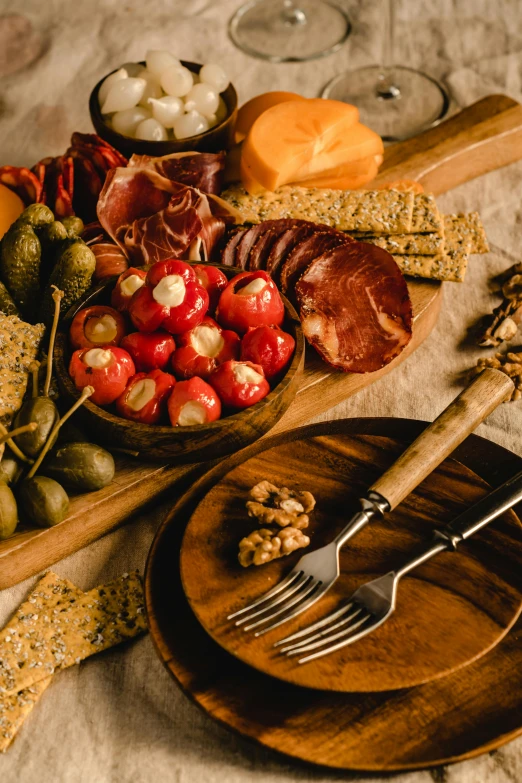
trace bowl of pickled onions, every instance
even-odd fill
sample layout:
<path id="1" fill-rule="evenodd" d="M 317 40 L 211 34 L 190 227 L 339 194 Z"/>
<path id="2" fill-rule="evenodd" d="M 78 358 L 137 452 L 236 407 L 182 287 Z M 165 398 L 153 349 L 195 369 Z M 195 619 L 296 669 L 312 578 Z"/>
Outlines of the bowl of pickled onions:
<path id="1" fill-rule="evenodd" d="M 195 63 L 179 60 L 167 50 L 148 50 L 145 62 L 124 64 L 103 78 L 92 91 L 89 102 L 91 119 L 97 133 L 128 158 L 134 153 L 158 156 L 190 150 L 215 152 L 232 147 L 237 110 L 237 94 L 224 69 L 217 63 Z"/>

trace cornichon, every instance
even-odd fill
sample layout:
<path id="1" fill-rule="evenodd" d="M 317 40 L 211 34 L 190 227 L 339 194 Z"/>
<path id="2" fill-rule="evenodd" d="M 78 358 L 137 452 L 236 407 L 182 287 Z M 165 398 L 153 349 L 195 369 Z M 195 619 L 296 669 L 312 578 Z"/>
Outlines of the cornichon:
<path id="1" fill-rule="evenodd" d="M 40 316 L 44 323 L 49 326 L 52 321 L 54 309 L 52 294 L 54 285 L 64 292 L 60 310 L 62 315 L 87 291 L 91 283 L 91 279 L 96 267 L 96 259 L 92 251 L 80 238 L 73 240 L 65 240 L 64 247 L 57 261 L 48 283 L 43 292 L 40 312 Z"/>
<path id="2" fill-rule="evenodd" d="M 84 224 L 80 217 L 74 216 L 70 216 L 62 219 L 62 223 L 66 230 L 69 238 L 80 237 L 84 229 Z"/>
<path id="3" fill-rule="evenodd" d="M 58 448 L 45 459 L 42 465 L 42 471 L 47 475 L 57 480 L 67 488 L 79 492 L 88 492 L 97 490 L 109 485 L 114 476 L 115 470 L 114 459 L 108 451 L 96 445 L 85 442 L 70 442 Z"/>
<path id="4" fill-rule="evenodd" d="M 0 310 L 7 315 L 12 315 L 19 316 L 20 313 L 13 299 L 4 284 L 0 280 Z"/>
<path id="5" fill-rule="evenodd" d="M 7 538 L 14 533 L 18 523 L 18 516 L 17 505 L 14 494 L 5 482 L 0 482 L 0 540 Z"/>
<path id="6" fill-rule="evenodd" d="M 29 521 L 41 527 L 51 527 L 63 521 L 67 515 L 69 508 L 69 499 L 63 487 L 55 480 L 45 476 L 38 475 L 22 480 L 17 486 L 17 495 L 22 515 Z"/>

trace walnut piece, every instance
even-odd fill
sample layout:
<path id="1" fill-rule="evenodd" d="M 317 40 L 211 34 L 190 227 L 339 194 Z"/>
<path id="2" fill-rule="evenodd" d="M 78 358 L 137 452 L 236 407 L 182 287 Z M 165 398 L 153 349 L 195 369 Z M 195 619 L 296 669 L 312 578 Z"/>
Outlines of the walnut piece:
<path id="1" fill-rule="evenodd" d="M 498 347 L 503 341 L 508 342 L 514 338 L 518 331 L 518 327 L 522 322 L 522 300 L 514 299 L 504 299 L 502 303 L 485 319 L 486 327 L 480 335 L 477 343 L 482 347 Z"/>
<path id="2" fill-rule="evenodd" d="M 253 531 L 250 535 L 242 539 L 239 544 L 239 550 L 238 561 L 244 568 L 253 565 L 258 566 L 289 554 L 298 549 L 308 546 L 311 539 L 295 527 L 289 526 L 277 531 L 264 528 Z"/>
<path id="3" fill-rule="evenodd" d="M 303 529 L 307 527 L 309 522 L 308 514 L 315 506 L 315 499 L 311 493 L 306 491 L 293 491 L 286 487 L 280 488 L 265 480 L 260 482 L 251 489 L 249 493 L 250 499 L 246 505 L 249 516 L 256 518 L 263 524 L 267 525 L 275 523 L 281 527 L 292 525 L 298 529 Z"/>
<path id="4" fill-rule="evenodd" d="M 470 372 L 470 377 L 473 378 L 480 374 L 485 367 L 496 369 L 501 371 L 508 375 L 513 381 L 515 385 L 510 401 L 516 401 L 522 398 L 522 353 L 509 352 L 505 354 L 499 352 L 492 357 L 479 359 L 476 366 Z"/>

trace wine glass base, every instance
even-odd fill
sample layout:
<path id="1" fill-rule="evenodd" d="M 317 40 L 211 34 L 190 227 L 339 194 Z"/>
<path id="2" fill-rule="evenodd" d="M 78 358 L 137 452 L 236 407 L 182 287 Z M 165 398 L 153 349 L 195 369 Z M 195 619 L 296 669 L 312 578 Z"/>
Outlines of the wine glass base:
<path id="1" fill-rule="evenodd" d="M 351 24 L 343 10 L 325 0 L 296 0 L 291 8 L 282 0 L 253 0 L 239 8 L 229 23 L 229 34 L 234 44 L 248 54 L 273 62 L 304 61 L 326 56 L 338 50 L 346 40 L 351 30 Z"/>
<path id="2" fill-rule="evenodd" d="M 448 111 L 449 99 L 447 92 L 437 81 L 422 72 L 402 66 L 392 66 L 385 71 L 381 66 L 371 66 L 338 75 L 323 90 L 322 97 L 341 101 L 355 105 L 360 111 L 361 122 L 368 126 L 380 135 L 386 141 L 404 140 L 438 123 Z"/>

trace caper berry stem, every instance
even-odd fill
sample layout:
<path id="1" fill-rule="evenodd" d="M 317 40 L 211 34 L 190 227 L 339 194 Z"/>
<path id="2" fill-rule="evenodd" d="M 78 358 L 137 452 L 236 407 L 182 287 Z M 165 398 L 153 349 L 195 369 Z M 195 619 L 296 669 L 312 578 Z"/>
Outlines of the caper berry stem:
<path id="1" fill-rule="evenodd" d="M 29 365 L 28 371 L 31 375 L 32 381 L 32 399 L 36 398 L 38 395 L 38 388 L 39 374 L 40 362 L 36 360 Z"/>
<path id="2" fill-rule="evenodd" d="M 0 423 L 0 435 L 7 435 L 8 437 L 5 442 L 9 445 L 10 449 L 19 460 L 27 464 L 31 465 L 33 464 L 33 460 L 29 458 L 23 453 L 12 439 L 11 437 L 11 433 L 8 432 L 4 425 Z"/>
<path id="3" fill-rule="evenodd" d="M 4 444 L 5 442 L 9 442 L 9 438 L 15 437 L 26 432 L 32 432 L 36 430 L 38 426 L 36 422 L 30 422 L 29 424 L 21 426 L 3 434 L 0 434 L 0 445 Z"/>
<path id="4" fill-rule="evenodd" d="M 52 296 L 54 303 L 54 311 L 53 320 L 49 342 L 45 383 L 43 391 L 43 396 L 49 396 L 49 392 L 52 376 L 53 354 L 56 335 L 60 313 L 60 306 L 61 300 L 65 293 L 53 285 L 54 292 L 53 290 Z"/>
<path id="5" fill-rule="evenodd" d="M 54 426 L 46 442 L 27 475 L 26 478 L 32 478 L 37 471 L 55 439 L 56 436 L 60 428 L 70 417 L 94 392 L 94 388 L 92 386 L 88 386 L 83 389 L 80 397 L 74 404 Z"/>

